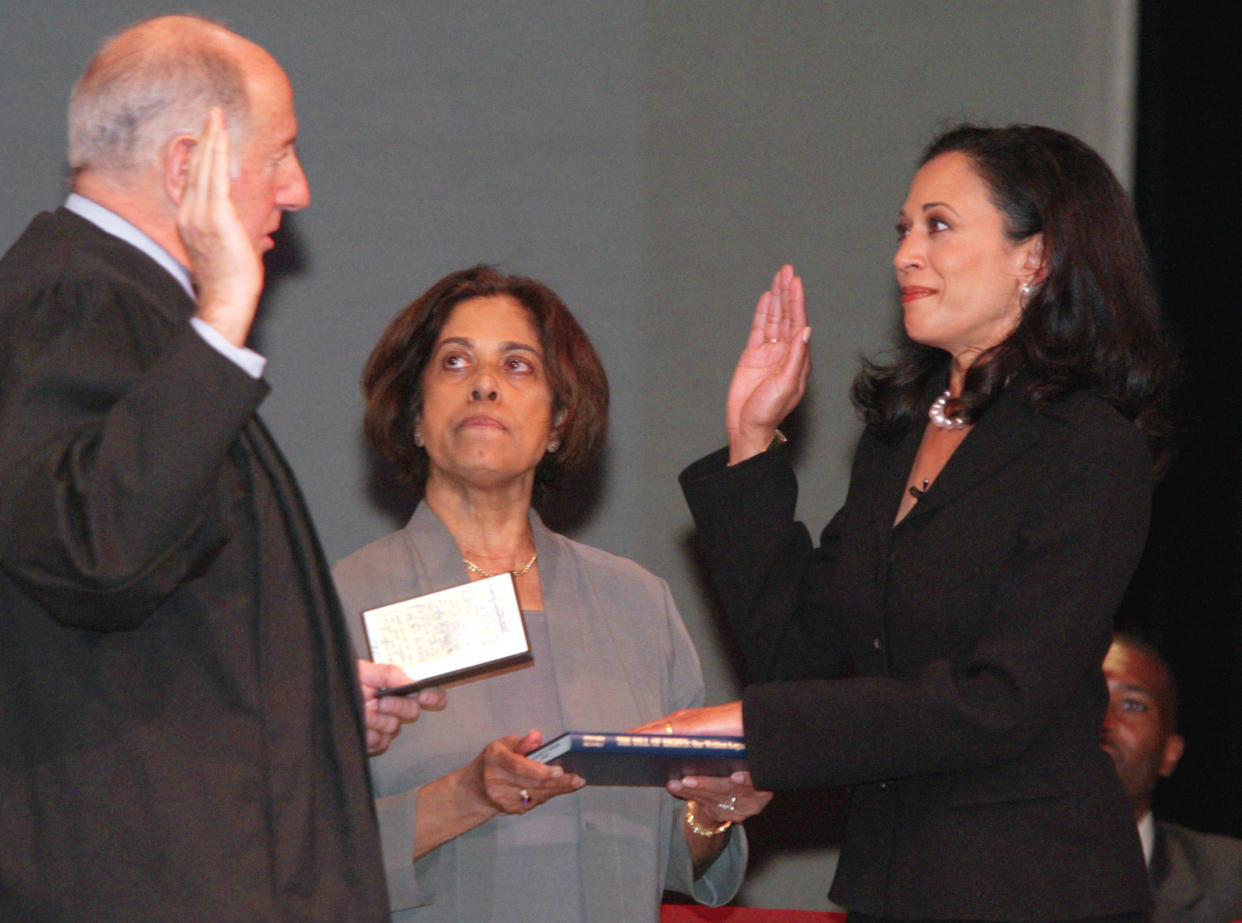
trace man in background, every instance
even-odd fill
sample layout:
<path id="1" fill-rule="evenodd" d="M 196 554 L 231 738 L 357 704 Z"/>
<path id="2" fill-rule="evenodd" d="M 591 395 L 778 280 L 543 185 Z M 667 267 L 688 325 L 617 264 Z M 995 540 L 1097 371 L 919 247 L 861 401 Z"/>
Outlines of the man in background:
<path id="1" fill-rule="evenodd" d="M 1242 918 L 1242 840 L 1196 831 L 1154 819 L 1150 809 L 1156 781 L 1173 773 L 1184 751 L 1185 740 L 1177 733 L 1177 692 L 1171 670 L 1155 648 L 1139 638 L 1118 632 L 1103 664 L 1110 692 L 1110 705 L 1102 730 L 1101 745 L 1113 759 L 1133 808 L 1149 870 L 1155 901 L 1153 923 L 1218 923 Z"/>
<path id="2" fill-rule="evenodd" d="M 294 148 L 297 131 L 290 81 L 268 52 L 227 29 L 194 16 L 151 19 L 115 35 L 92 59 L 70 98 L 69 155 L 74 189 L 62 209 L 37 216 L 0 263 L 0 827 L 0 918 L 40 920 L 387 920 L 387 902 L 364 749 L 382 750 L 402 720 L 414 720 L 419 700 L 374 699 L 374 687 L 400 683 L 400 670 L 355 663 L 327 567 L 293 476 L 255 412 L 267 391 L 263 358 L 246 347 L 265 277 L 262 261 L 285 214 L 310 204 L 309 188 Z M 368 702 L 364 720 L 357 669 Z"/>

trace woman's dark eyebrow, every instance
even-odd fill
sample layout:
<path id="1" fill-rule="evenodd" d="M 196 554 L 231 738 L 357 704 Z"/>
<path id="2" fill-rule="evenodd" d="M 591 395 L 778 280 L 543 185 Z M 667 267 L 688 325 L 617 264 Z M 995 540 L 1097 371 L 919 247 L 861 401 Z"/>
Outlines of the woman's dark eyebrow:
<path id="1" fill-rule="evenodd" d="M 537 356 L 542 357 L 542 351 L 537 347 L 518 341 L 505 341 L 500 344 L 501 351 L 521 350 L 530 352 Z M 447 344 L 455 344 L 474 349 L 476 344 L 473 338 L 457 336 L 443 338 L 436 346 L 437 350 Z"/>

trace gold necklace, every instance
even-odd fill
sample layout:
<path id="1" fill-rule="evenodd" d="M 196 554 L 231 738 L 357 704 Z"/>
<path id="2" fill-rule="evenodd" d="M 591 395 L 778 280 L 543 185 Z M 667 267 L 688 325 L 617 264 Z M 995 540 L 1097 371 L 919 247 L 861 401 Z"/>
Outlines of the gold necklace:
<path id="1" fill-rule="evenodd" d="M 484 578 L 489 578 L 496 575 L 484 570 L 476 564 L 463 556 L 462 559 L 468 570 Z M 526 574 L 533 567 L 536 562 L 538 555 L 536 551 L 524 566 L 510 572 L 514 578 L 519 578 Z"/>

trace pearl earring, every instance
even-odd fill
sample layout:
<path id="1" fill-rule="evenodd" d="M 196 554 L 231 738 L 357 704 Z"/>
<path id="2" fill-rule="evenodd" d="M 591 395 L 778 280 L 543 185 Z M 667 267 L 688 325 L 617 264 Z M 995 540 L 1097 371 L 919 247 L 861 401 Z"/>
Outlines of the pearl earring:
<path id="1" fill-rule="evenodd" d="M 560 441 L 556 437 L 549 440 L 547 447 L 547 451 L 550 455 L 556 453 L 560 447 Z"/>

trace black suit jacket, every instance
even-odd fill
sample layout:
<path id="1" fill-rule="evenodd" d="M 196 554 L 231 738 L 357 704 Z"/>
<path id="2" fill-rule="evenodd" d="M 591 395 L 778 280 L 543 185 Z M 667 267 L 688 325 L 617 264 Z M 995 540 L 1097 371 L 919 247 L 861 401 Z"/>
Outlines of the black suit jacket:
<path id="1" fill-rule="evenodd" d="M 364 753 L 364 735 L 349 641 L 322 554 L 292 476 L 254 411 L 267 390 L 209 347 L 187 324 L 195 306 L 172 277 L 144 254 L 64 209 L 38 216 L 0 263 L 0 716 L 0 919 L 161 920 L 386 919 L 386 898 Z"/>
<path id="2" fill-rule="evenodd" d="M 856 454 L 847 500 L 814 549 L 805 527 L 793 520 L 797 485 L 785 450 L 770 451 L 729 469 L 721 452 L 689 467 L 681 478 L 716 587 L 756 681 L 743 695 L 749 760 L 757 785 L 774 789 L 853 784 L 851 815 L 831 898 L 841 905 L 874 915 L 1047 920 L 1124 912 L 1144 907 L 1147 892 L 1139 842 L 1113 767 L 1097 744 L 1108 695 L 1100 670 L 1111 636 L 1112 616 L 1144 545 L 1152 480 L 1149 454 L 1139 432 L 1100 400 L 1084 393 L 1036 413 L 1008 392 L 979 421 L 919 503 L 897 527 L 893 524 L 924 426 L 917 425 L 895 442 L 864 434 Z"/>

